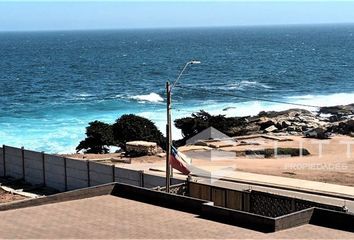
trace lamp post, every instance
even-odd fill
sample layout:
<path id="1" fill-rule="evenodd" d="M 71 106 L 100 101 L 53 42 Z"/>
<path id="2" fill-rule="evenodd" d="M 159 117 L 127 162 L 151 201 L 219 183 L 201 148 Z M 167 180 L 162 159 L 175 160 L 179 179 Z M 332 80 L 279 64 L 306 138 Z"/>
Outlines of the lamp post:
<path id="1" fill-rule="evenodd" d="M 201 62 L 199 61 L 194 60 L 187 62 L 175 81 L 174 81 L 172 85 L 171 85 L 169 81 L 166 82 L 167 104 L 167 114 L 166 135 L 166 192 L 170 192 L 170 180 L 172 169 L 171 171 L 170 163 L 170 159 L 172 140 L 172 136 L 171 109 L 171 94 L 172 90 L 178 81 L 181 77 L 183 73 L 187 68 L 190 65 L 196 64 L 200 64 Z"/>

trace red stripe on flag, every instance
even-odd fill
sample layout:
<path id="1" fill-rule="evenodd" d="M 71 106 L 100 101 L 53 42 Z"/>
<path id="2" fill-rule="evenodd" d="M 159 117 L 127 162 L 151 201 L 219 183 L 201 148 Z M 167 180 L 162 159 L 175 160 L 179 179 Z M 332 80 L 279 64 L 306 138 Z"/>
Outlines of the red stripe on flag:
<path id="1" fill-rule="evenodd" d="M 171 154 L 170 161 L 171 166 L 175 169 L 181 172 L 182 174 L 187 175 L 190 173 L 190 172 L 186 166 L 181 162 L 177 159 L 176 158 L 173 154 Z"/>

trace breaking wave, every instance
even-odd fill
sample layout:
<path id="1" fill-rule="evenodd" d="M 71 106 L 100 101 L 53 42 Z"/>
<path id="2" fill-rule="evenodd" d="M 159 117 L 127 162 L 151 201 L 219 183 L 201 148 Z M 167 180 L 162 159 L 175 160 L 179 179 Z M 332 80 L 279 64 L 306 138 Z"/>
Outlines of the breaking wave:
<path id="1" fill-rule="evenodd" d="M 159 102 L 163 102 L 164 100 L 159 94 L 152 92 L 152 93 L 145 95 L 137 95 L 129 97 L 131 99 L 144 102 L 151 102 L 155 103 Z"/>
<path id="2" fill-rule="evenodd" d="M 260 83 L 256 81 L 252 81 L 244 80 L 243 81 L 235 83 L 234 83 L 227 85 L 227 89 L 246 90 L 244 89 L 251 88 L 258 88 L 271 89 L 272 87 L 266 84 Z"/>

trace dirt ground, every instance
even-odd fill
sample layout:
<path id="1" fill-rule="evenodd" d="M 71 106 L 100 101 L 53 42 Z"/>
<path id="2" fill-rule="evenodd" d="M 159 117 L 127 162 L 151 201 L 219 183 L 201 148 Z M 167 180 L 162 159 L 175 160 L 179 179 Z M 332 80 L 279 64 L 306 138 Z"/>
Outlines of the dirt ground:
<path id="1" fill-rule="evenodd" d="M 343 185 L 354 186 L 354 138 L 346 136 L 336 136 L 327 140 L 321 140 L 298 137 L 289 137 L 294 141 L 276 142 L 267 140 L 260 146 L 254 146 L 250 147 L 246 146 L 230 148 L 226 150 L 235 150 L 235 148 L 242 148 L 255 149 L 273 147 L 282 147 L 305 148 L 312 154 L 308 156 L 292 157 L 287 157 L 279 156 L 275 158 L 237 157 L 232 161 L 235 165 L 237 171 L 242 171 L 262 174 L 279 176 L 338 184 Z"/>
<path id="2" fill-rule="evenodd" d="M 165 157 L 153 156 L 146 156 L 131 158 L 122 156 L 122 154 L 118 153 L 111 153 L 107 154 L 68 154 L 62 155 L 62 156 L 75 159 L 86 160 L 94 161 L 108 164 L 123 165 L 131 165 L 147 163 L 155 163 L 165 159 Z"/>
<path id="3" fill-rule="evenodd" d="M 26 198 L 24 197 L 19 195 L 13 194 L 7 192 L 2 189 L 0 189 L 0 204 L 8 202 L 16 201 L 17 200 L 22 200 Z"/>
<path id="4" fill-rule="evenodd" d="M 189 149 L 184 146 L 183 151 L 187 156 L 192 157 L 193 165 L 206 170 L 213 171 L 217 169 L 233 168 L 235 171 L 239 171 L 301 179 L 351 186 L 354 186 L 354 138 L 346 136 L 334 136 L 330 139 L 324 140 L 305 138 L 298 136 L 287 136 L 291 141 L 280 142 L 262 138 L 250 139 L 246 142 L 259 144 L 261 145 L 250 145 L 226 147 L 210 151 L 200 151 Z M 150 156 L 128 159 L 126 159 L 118 154 L 76 154 L 67 156 L 82 159 L 95 160 L 104 163 L 116 165 L 134 169 L 147 170 L 151 168 L 160 169 L 164 169 L 165 161 L 165 157 L 154 156 Z M 311 154 L 307 156 L 292 157 L 288 156 L 280 156 L 272 158 L 263 158 L 260 156 L 243 156 L 239 154 L 240 151 L 261 149 L 268 148 L 275 148 L 277 147 L 306 148 Z M 127 162 L 131 161 L 131 164 L 124 163 L 124 159 Z"/>

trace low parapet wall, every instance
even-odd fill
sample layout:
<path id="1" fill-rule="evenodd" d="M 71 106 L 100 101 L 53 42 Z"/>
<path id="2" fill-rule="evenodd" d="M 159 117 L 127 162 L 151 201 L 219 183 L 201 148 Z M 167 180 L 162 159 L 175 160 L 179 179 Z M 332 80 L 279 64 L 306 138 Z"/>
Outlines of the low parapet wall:
<path id="1" fill-rule="evenodd" d="M 275 220 L 274 231 L 278 231 L 307 224 L 308 224 L 313 216 L 313 213 L 315 208 L 309 208 L 303 210 L 294 212 L 283 216 L 278 217 L 273 220 Z"/>
<path id="2" fill-rule="evenodd" d="M 314 207 L 323 208 L 338 211 L 343 211 L 342 207 L 314 202 L 276 194 L 252 190 L 250 191 L 244 191 L 231 189 L 195 182 L 187 182 L 187 195 L 193 197 L 214 202 L 216 206 L 248 212 L 264 216 L 275 217 L 286 215 L 295 212 Z"/>
<path id="3" fill-rule="evenodd" d="M 81 199 L 111 194 L 114 187 L 114 183 L 104 185 L 70 191 L 42 197 L 31 199 L 27 199 L 8 203 L 0 204 L 0 211 L 4 211 L 9 210 L 30 207 L 44 205 L 53 203 L 62 202 Z"/>
<path id="4" fill-rule="evenodd" d="M 346 231 L 354 232 L 354 214 L 345 213 L 321 208 L 315 208 L 310 223 L 316 225 L 331 228 L 333 228 Z"/>
<path id="5" fill-rule="evenodd" d="M 202 207 L 201 217 L 212 220 L 242 227 L 264 232 L 275 232 L 275 218 L 267 217 L 242 211 L 231 209 L 215 206 L 204 204 Z"/>
<path id="6" fill-rule="evenodd" d="M 118 183 L 115 186 L 111 194 L 113 195 L 151 204 L 169 208 L 199 214 L 201 213 L 203 204 L 205 203 L 209 203 L 211 202 L 195 198 L 178 195 L 150 189 L 139 187 L 132 186 Z"/>

